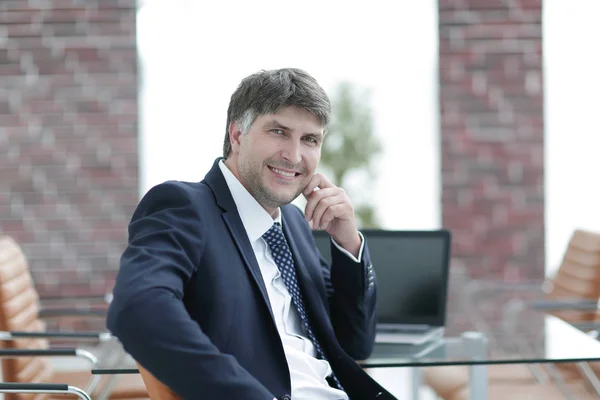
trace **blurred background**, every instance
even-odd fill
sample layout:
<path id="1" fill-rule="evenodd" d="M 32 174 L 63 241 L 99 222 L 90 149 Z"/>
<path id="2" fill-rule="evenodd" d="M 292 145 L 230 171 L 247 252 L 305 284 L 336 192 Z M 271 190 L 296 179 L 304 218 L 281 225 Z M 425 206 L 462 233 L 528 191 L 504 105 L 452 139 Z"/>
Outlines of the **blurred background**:
<path id="1" fill-rule="evenodd" d="M 328 92 L 334 105 L 334 120 L 324 145 L 322 171 L 348 190 L 356 205 L 361 225 L 391 229 L 431 229 L 443 227 L 453 230 L 453 268 L 463 268 L 471 277 L 513 282 L 539 280 L 555 271 L 571 234 L 576 227 L 600 231 L 600 186 L 595 177 L 600 168 L 600 127 L 597 96 L 600 91 L 600 52 L 598 48 L 600 4 L 597 0 L 404 0 L 275 2 L 270 0 L 205 2 L 190 0 L 1 0 L 0 5 L 0 233 L 10 235 L 23 247 L 41 295 L 110 292 L 127 239 L 127 224 L 140 197 L 152 186 L 170 178 L 199 182 L 221 151 L 229 97 L 242 78 L 261 69 L 299 67 L 311 73 Z"/>

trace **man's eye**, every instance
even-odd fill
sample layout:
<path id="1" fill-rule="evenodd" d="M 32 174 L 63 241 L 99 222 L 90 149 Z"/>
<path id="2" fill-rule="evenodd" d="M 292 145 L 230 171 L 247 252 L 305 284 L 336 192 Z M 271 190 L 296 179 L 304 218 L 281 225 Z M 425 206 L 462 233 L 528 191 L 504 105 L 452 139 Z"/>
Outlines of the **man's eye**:
<path id="1" fill-rule="evenodd" d="M 317 143 L 317 142 L 316 138 L 309 136 L 304 138 L 306 139 L 305 140 L 310 142 L 313 143 Z"/>
<path id="2" fill-rule="evenodd" d="M 281 129 L 271 129 L 271 133 L 272 132 L 276 134 L 284 134 L 284 131 Z"/>

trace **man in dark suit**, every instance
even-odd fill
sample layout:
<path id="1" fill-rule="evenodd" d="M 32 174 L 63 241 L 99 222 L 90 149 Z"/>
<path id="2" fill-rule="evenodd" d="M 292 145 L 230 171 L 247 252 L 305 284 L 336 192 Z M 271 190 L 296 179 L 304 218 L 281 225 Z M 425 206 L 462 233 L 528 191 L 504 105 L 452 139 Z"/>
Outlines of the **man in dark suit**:
<path id="1" fill-rule="evenodd" d="M 354 360 L 366 359 L 373 349 L 375 330 L 376 282 L 365 240 L 357 229 L 352 204 L 344 191 L 316 172 L 331 106 L 325 92 L 312 77 L 297 68 L 260 72 L 244 79 L 230 99 L 223 156 L 218 160 L 200 183 L 166 182 L 151 189 L 140 202 L 129 225 L 129 244 L 123 255 L 108 318 L 108 327 L 137 361 L 184 399 L 305 400 L 333 399 L 378 400 L 394 398 L 364 372 Z M 332 265 L 323 262 L 312 238 L 311 227 L 324 229 L 332 236 Z M 305 213 L 289 203 L 302 194 L 307 198 Z"/>

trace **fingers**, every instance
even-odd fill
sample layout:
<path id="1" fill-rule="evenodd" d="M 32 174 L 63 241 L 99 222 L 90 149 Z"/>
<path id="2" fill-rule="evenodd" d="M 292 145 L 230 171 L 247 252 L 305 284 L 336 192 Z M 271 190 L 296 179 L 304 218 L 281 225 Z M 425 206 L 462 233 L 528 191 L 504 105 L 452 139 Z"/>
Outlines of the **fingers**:
<path id="1" fill-rule="evenodd" d="M 307 200 L 305 211 L 305 218 L 310 224 L 312 229 L 320 229 L 328 231 L 331 235 L 330 229 L 338 229 L 339 224 L 332 225 L 337 221 L 347 220 L 353 224 L 354 213 L 352 205 L 345 191 L 341 188 L 334 185 L 324 176 L 320 174 L 315 174 L 310 181 L 304 190 L 303 193 Z M 346 225 L 344 229 L 348 228 Z"/>
<path id="2" fill-rule="evenodd" d="M 313 227 L 320 229 L 326 229 L 326 226 L 336 218 L 342 217 L 345 213 L 344 210 L 348 208 L 344 202 L 343 196 L 339 195 L 338 196 L 323 198 L 318 204 L 313 214 L 312 219 Z"/>
<path id="3" fill-rule="evenodd" d="M 305 216 L 307 221 L 311 221 L 313 218 L 313 214 L 318 205 L 323 199 L 336 196 L 338 192 L 337 188 L 330 188 L 322 189 L 315 191 L 313 191 L 310 195 L 306 196 L 307 200 L 305 211 Z"/>
<path id="4" fill-rule="evenodd" d="M 308 197 L 308 201 L 305 210 L 305 219 L 311 223 L 313 229 L 324 229 L 336 218 L 343 218 L 352 208 L 344 190 L 337 187 L 322 189 L 315 191 Z"/>
<path id="5" fill-rule="evenodd" d="M 317 173 L 311 179 L 305 188 L 303 193 L 305 197 L 310 196 L 317 187 L 321 189 L 330 188 L 335 187 L 326 177 L 321 174 Z"/>
<path id="6" fill-rule="evenodd" d="M 314 221 L 317 221 L 319 229 L 323 230 L 328 231 L 330 227 L 330 225 L 334 220 L 334 219 L 344 215 L 348 207 L 344 204 L 337 204 L 328 207 L 322 215 L 320 221 L 314 218 Z"/>

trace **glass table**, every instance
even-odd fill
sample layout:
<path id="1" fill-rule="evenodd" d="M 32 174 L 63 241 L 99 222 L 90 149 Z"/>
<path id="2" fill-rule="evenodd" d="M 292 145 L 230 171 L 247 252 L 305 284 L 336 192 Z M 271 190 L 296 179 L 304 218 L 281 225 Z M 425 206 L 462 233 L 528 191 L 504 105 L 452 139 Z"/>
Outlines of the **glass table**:
<path id="1" fill-rule="evenodd" d="M 377 343 L 371 357 L 358 363 L 365 368 L 416 367 L 413 376 L 413 398 L 417 399 L 422 380 L 420 372 L 420 367 L 449 366 L 469 366 L 469 390 L 472 399 L 487 399 L 488 382 L 487 377 L 487 366 L 495 364 L 534 364 L 557 363 L 577 363 L 596 391 L 600 391 L 600 383 L 586 362 L 600 361 L 600 342 L 594 337 L 551 315 L 537 315 L 535 319 L 543 320 L 543 330 L 529 332 L 525 329 L 514 332 L 499 331 L 489 336 L 485 332 L 471 331 L 465 332 L 458 336 L 445 337 L 437 341 L 417 346 L 400 344 L 389 344 Z M 532 378 L 536 379 L 536 370 L 531 368 Z"/>
<path id="2" fill-rule="evenodd" d="M 490 321 L 484 330 L 476 331 L 472 330 L 456 335 L 444 337 L 436 341 L 421 345 L 391 344 L 377 343 L 372 354 L 368 359 L 358 362 L 364 368 L 416 367 L 417 373 L 413 374 L 413 397 L 418 399 L 418 390 L 422 383 L 418 367 L 439 366 L 452 366 L 463 365 L 469 368 L 469 386 L 471 398 L 481 400 L 487 399 L 487 364 L 530 364 L 571 362 L 580 364 L 593 361 L 600 361 L 600 342 L 593 337 L 554 316 L 528 311 L 521 316 L 528 324 L 516 322 L 517 329 L 511 332 L 507 331 L 500 321 Z M 92 370 L 92 374 L 130 374 L 138 372 L 133 360 L 128 356 L 124 361 L 121 357 L 118 365 L 101 365 Z M 535 373 L 532 369 L 532 378 Z"/>
<path id="3" fill-rule="evenodd" d="M 512 335 L 506 332 L 500 332 L 491 338 L 483 332 L 470 331 L 457 336 L 445 337 L 437 341 L 421 345 L 395 344 L 377 343 L 371 356 L 366 360 L 360 361 L 361 365 L 368 368 L 381 367 L 461 365 L 560 362 L 595 361 L 600 360 L 600 342 L 569 324 L 551 315 L 545 315 L 543 332 L 533 334 L 525 332 Z"/>
<path id="4" fill-rule="evenodd" d="M 487 283 L 469 282 L 451 276 L 449 285 L 447 319 L 444 338 L 419 346 L 377 343 L 370 357 L 358 362 L 364 369 L 413 367 L 413 395 L 415 399 L 422 380 L 419 372 L 421 367 L 440 366 L 466 366 L 469 370 L 469 387 L 472 399 L 483 400 L 487 399 L 487 366 L 493 364 L 529 364 L 532 378 L 536 379 L 536 364 L 575 363 L 586 371 L 581 371 L 600 394 L 600 384 L 586 362 L 600 361 L 600 341 L 560 319 L 530 307 L 520 307 L 542 297 L 544 293 L 533 285 L 520 286 L 511 284 L 504 287 L 496 282 Z M 138 373 L 135 363 L 129 356 L 101 364 L 93 370 L 93 374 L 127 374 Z M 585 306 L 593 310 L 597 305 L 593 302 Z M 520 305 L 515 313 L 515 304 Z"/>

